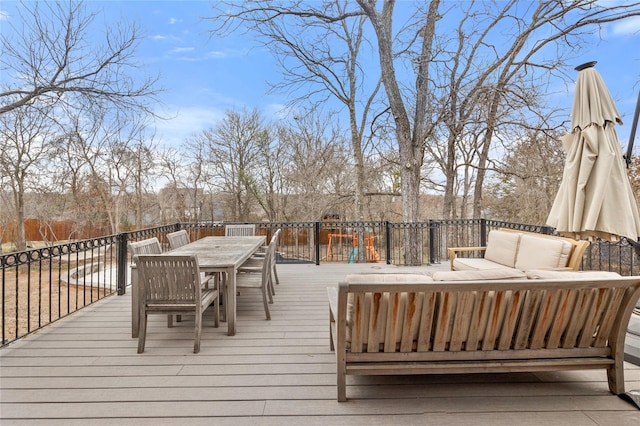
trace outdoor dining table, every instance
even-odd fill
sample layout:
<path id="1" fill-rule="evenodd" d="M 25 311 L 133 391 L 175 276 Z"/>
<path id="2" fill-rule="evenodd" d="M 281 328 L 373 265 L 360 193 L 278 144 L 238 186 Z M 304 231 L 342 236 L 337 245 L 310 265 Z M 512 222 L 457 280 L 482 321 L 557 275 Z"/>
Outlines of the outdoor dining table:
<path id="1" fill-rule="evenodd" d="M 226 277 L 224 300 L 229 337 L 235 335 L 236 331 L 235 321 L 236 317 L 236 273 L 239 267 L 261 247 L 265 244 L 265 236 L 247 236 L 235 237 L 227 236 L 221 237 L 213 236 L 203 238 L 163 254 L 170 255 L 197 255 L 200 272 L 209 273 L 222 272 Z M 132 284 L 132 337 L 138 337 L 139 314 L 138 303 L 141 298 L 139 292 L 140 288 L 137 284 L 137 271 L 134 264 L 132 268 L 131 280 Z"/>

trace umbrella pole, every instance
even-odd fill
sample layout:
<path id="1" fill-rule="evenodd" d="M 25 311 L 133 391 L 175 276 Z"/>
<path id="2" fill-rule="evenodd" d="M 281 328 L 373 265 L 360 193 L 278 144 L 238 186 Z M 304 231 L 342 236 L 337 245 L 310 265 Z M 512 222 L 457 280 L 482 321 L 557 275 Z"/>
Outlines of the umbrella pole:
<path id="1" fill-rule="evenodd" d="M 637 128 L 639 115 L 640 115 L 640 90 L 638 96 L 635 112 L 633 120 L 630 134 L 630 138 L 625 157 L 626 165 L 628 169 L 631 161 L 632 152 L 635 138 L 635 133 Z"/>

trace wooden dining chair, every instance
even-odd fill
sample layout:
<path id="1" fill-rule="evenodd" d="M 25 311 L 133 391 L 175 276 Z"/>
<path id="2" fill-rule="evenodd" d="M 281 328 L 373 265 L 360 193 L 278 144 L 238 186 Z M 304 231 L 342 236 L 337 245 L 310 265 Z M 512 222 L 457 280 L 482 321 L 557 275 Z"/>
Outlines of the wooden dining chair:
<path id="1" fill-rule="evenodd" d="M 173 250 L 179 247 L 186 245 L 190 243 L 190 239 L 188 234 L 186 230 L 180 230 L 175 232 L 167 234 L 166 236 L 169 243 L 170 249 Z"/>
<path id="2" fill-rule="evenodd" d="M 281 229 L 278 229 L 273 235 L 269 244 L 263 252 L 258 252 L 250 258 L 239 268 L 238 272 L 260 272 L 264 262 L 266 261 L 266 257 L 267 251 L 271 250 L 271 254 L 269 262 L 270 273 L 271 275 L 269 283 L 269 288 L 271 295 L 275 295 L 274 283 L 279 285 L 279 279 L 276 268 L 277 254 L 277 243 Z M 270 303 L 272 303 L 272 299 L 270 296 Z"/>
<path id="3" fill-rule="evenodd" d="M 253 289 L 261 291 L 266 318 L 267 320 L 271 320 L 268 304 L 273 302 L 270 288 L 271 274 L 271 266 L 270 268 L 271 254 L 272 250 L 268 249 L 262 267 L 258 270 L 243 270 L 239 269 L 236 278 L 236 287 L 238 291 L 242 291 L 244 289 Z M 272 244 L 275 248 L 275 243 L 270 243 L 270 247 Z"/>
<path id="4" fill-rule="evenodd" d="M 255 224 L 230 224 L 225 226 L 225 236 L 255 236 Z"/>
<path id="5" fill-rule="evenodd" d="M 129 246 L 133 255 L 146 254 L 162 254 L 162 247 L 157 237 L 152 238 L 133 242 L 129 243 Z"/>
<path id="6" fill-rule="evenodd" d="M 138 269 L 139 278 L 138 282 L 141 287 L 141 299 L 139 303 L 139 316 L 138 353 L 144 352 L 147 326 L 147 318 L 149 314 L 168 314 L 168 328 L 173 327 L 172 315 L 191 313 L 195 314 L 194 345 L 194 353 L 199 353 L 202 327 L 202 318 L 205 310 L 209 305 L 214 304 L 214 326 L 219 327 L 219 290 L 213 287 L 203 286 L 196 255 L 181 256 L 161 255 L 135 255 L 134 259 Z"/>

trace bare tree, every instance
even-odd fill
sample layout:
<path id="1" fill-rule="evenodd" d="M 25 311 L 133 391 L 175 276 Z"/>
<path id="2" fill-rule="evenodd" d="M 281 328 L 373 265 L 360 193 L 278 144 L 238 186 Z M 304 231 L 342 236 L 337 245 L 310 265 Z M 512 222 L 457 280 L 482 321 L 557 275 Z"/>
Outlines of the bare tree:
<path id="1" fill-rule="evenodd" d="M 355 172 L 355 186 L 353 192 L 356 220 L 363 220 L 363 202 L 365 183 L 365 132 L 371 119 L 372 109 L 378 99 L 381 83 L 378 71 L 364 65 L 361 57 L 369 58 L 375 55 L 374 51 L 366 50 L 365 25 L 367 20 L 360 11 L 349 11 L 350 3 L 345 0 L 331 0 L 320 3 L 294 2 L 279 4 L 268 1 L 246 2 L 220 2 L 216 4 L 217 17 L 211 18 L 214 25 L 213 34 L 225 34 L 239 23 L 256 35 L 259 42 L 273 52 L 282 71 L 283 81 L 271 83 L 273 89 L 291 94 L 291 105 L 303 105 L 308 109 L 314 109 L 317 113 L 329 98 L 336 100 L 346 108 L 348 116 L 351 151 Z"/>
<path id="2" fill-rule="evenodd" d="M 349 168 L 348 159 L 344 147 L 345 142 L 338 129 L 332 127 L 333 122 L 328 118 L 319 116 L 312 109 L 296 116 L 293 125 L 286 129 L 281 129 L 279 136 L 281 143 L 285 143 L 289 148 L 289 159 L 286 174 L 289 200 L 285 214 L 287 220 L 319 220 L 326 211 L 344 204 L 345 200 L 352 200 L 353 185 L 351 181 L 353 175 Z"/>
<path id="3" fill-rule="evenodd" d="M 250 220 L 254 200 L 251 194 L 250 188 L 253 180 L 253 171 L 256 167 L 260 167 L 260 145 L 265 137 L 264 119 L 259 110 L 255 109 L 251 111 L 245 110 L 239 112 L 228 110 L 219 124 L 214 128 L 203 131 L 201 137 L 206 140 L 209 158 L 212 171 L 211 181 L 221 191 L 227 194 L 229 198 L 228 209 L 232 221 L 245 221 Z"/>
<path id="4" fill-rule="evenodd" d="M 136 79 L 131 76 L 133 71 L 139 73 L 139 66 L 135 61 L 135 53 L 140 37 L 135 26 L 123 22 L 111 23 L 104 31 L 104 42 L 96 43 L 95 37 L 90 37 L 97 14 L 87 12 L 84 2 L 69 1 L 65 2 L 22 2 L 18 9 L 18 16 L 9 18 L 1 35 L 2 54 L 0 60 L 3 77 L 0 89 L 0 114 L 28 105 L 35 107 L 62 104 L 68 108 L 90 104 L 108 104 L 117 108 L 141 110 L 147 113 L 152 113 L 149 102 L 157 94 L 156 78 Z"/>
<path id="5" fill-rule="evenodd" d="M 146 207 L 148 207 L 148 195 L 154 189 L 149 187 L 157 176 L 155 172 L 157 164 L 155 158 L 156 145 L 152 136 L 146 137 L 143 128 L 139 135 L 133 143 L 131 147 L 132 156 L 131 160 L 133 187 L 133 206 L 135 210 L 135 224 L 138 229 L 144 227 L 143 216 Z"/>
<path id="6" fill-rule="evenodd" d="M 89 194 L 91 198 L 90 208 L 97 217 L 106 217 L 112 232 L 119 232 L 131 222 L 127 202 L 132 194 L 142 190 L 138 186 L 142 184 L 140 173 L 143 165 L 149 166 L 150 144 L 144 138 L 145 123 L 136 121 L 137 117 L 126 116 L 119 111 L 114 112 L 101 110 L 85 111 L 69 118 L 64 127 L 71 129 L 66 135 L 71 169 L 81 166 L 85 180 L 81 182 L 75 181 L 75 193 L 78 204 Z"/>
<path id="7" fill-rule="evenodd" d="M 160 190 L 159 197 L 159 201 L 161 213 L 161 219 L 163 223 L 175 221 L 185 221 L 186 217 L 184 213 L 187 209 L 185 202 L 184 193 L 183 189 L 186 184 L 186 166 L 182 152 L 174 147 L 161 152 L 159 158 L 159 174 L 168 181 L 164 187 Z"/>
<path id="8" fill-rule="evenodd" d="M 255 168 L 249 189 L 266 216 L 268 221 L 273 222 L 280 221 L 286 208 L 288 187 L 285 173 L 289 164 L 290 147 L 285 138 L 278 138 L 277 135 L 287 131 L 282 128 L 276 129 L 272 126 L 267 126 L 261 138 L 258 139 L 258 148 L 260 160 L 260 165 Z"/>
<path id="9" fill-rule="evenodd" d="M 86 184 L 91 183 L 106 197 L 111 188 L 99 179 L 100 174 L 112 172 L 110 167 L 96 168 L 99 162 L 89 163 L 89 159 L 95 160 L 103 153 L 102 146 L 91 146 L 93 135 L 84 132 L 88 127 L 86 123 L 99 116 L 98 123 L 103 123 L 103 117 L 126 114 L 130 129 L 134 126 L 140 116 L 153 113 L 150 101 L 154 101 L 157 93 L 156 78 L 138 78 L 141 73 L 135 59 L 135 53 L 140 37 L 135 26 L 125 22 L 112 23 L 100 32 L 104 35 L 102 42 L 95 40 L 97 13 L 88 12 L 85 3 L 72 1 L 52 2 L 25 2 L 16 8 L 17 14 L 4 22 L 0 40 L 0 69 L 3 77 L 0 81 L 0 115 L 4 121 L 12 122 L 19 117 L 32 116 L 31 123 L 40 122 L 40 128 L 57 129 L 59 136 L 53 139 L 44 131 L 37 136 L 26 134 L 32 141 L 29 149 L 35 154 L 35 143 L 43 155 L 56 149 L 55 141 L 67 143 L 83 155 L 78 158 L 67 157 L 66 164 L 72 167 L 70 184 L 75 196 L 80 197 L 86 189 Z M 44 188 L 48 179 L 61 177 L 50 169 L 47 179 L 38 181 L 31 175 L 28 180 L 35 188 Z M 111 200 L 101 199 L 104 212 L 114 206 L 118 209 L 119 204 L 111 204 Z M 110 219 L 114 231 L 121 212 L 117 210 Z M 23 212 L 16 216 L 20 228 L 23 220 Z M 15 152 L 19 157 L 25 151 L 22 146 Z M 17 132 L 19 126 L 6 131 Z"/>
<path id="10" fill-rule="evenodd" d="M 503 162 L 495 167 L 500 171 L 489 179 L 485 190 L 488 196 L 485 208 L 490 211 L 491 217 L 496 219 L 523 223 L 544 224 L 553 203 L 562 177 L 565 154 L 558 133 L 554 137 L 542 131 L 529 131 L 513 148 L 505 157 Z"/>
<path id="11" fill-rule="evenodd" d="M 10 188 L 10 204 L 12 208 L 16 224 L 17 234 L 15 238 L 16 249 L 20 251 L 26 249 L 26 237 L 24 224 L 25 216 L 25 195 L 28 190 L 33 190 L 37 187 L 47 160 L 54 155 L 55 145 L 50 142 L 57 136 L 49 120 L 38 111 L 31 108 L 11 110 L 4 114 L 0 114 L 0 163 L 0 174 L 6 182 L 5 188 Z"/>
<path id="12" fill-rule="evenodd" d="M 460 164 L 456 152 L 462 148 L 474 155 L 463 159 L 474 168 L 473 197 L 473 217 L 480 217 L 482 209 L 482 195 L 486 173 L 491 170 L 490 152 L 503 134 L 509 133 L 508 128 L 518 126 L 525 130 L 531 127 L 529 123 L 537 118 L 547 106 L 544 101 L 544 87 L 553 75 L 562 79 L 572 50 L 565 48 L 579 45 L 584 35 L 597 31 L 602 24 L 640 15 L 640 3 L 605 4 L 588 0 L 569 2 L 542 1 L 535 3 L 512 0 L 506 2 L 456 3 L 451 13 L 461 16 L 456 29 L 449 38 L 440 37 L 438 47 L 438 63 L 447 64 L 439 67 L 438 79 L 433 91 L 443 108 L 437 115 L 447 128 L 446 134 L 447 148 L 438 158 L 447 177 L 445 196 L 444 217 L 450 217 L 454 212 L 456 174 Z M 429 152 L 436 156 L 433 146 L 428 146 Z M 474 144 L 465 146 L 465 139 Z"/>
<path id="13" fill-rule="evenodd" d="M 357 0 L 375 31 L 382 79 L 394 121 L 400 160 L 403 221 L 414 222 L 419 220 L 419 200 L 421 177 L 421 168 L 423 164 L 425 145 L 430 132 L 428 96 L 429 92 L 429 65 L 434 56 L 433 46 L 436 30 L 436 22 L 440 17 L 438 10 L 440 4 L 439 0 L 430 1 L 427 11 L 417 12 L 421 25 L 407 28 L 414 33 L 408 45 L 401 50 L 409 49 L 416 41 L 418 45 L 417 53 L 411 58 L 414 62 L 414 89 L 409 97 L 402 89 L 395 65 L 398 53 L 395 45 L 398 39 L 393 30 L 395 0 L 384 1 L 380 11 L 377 7 L 377 0 Z M 417 233 L 405 233 L 405 264 L 410 265 L 422 264 L 421 245 Z"/>

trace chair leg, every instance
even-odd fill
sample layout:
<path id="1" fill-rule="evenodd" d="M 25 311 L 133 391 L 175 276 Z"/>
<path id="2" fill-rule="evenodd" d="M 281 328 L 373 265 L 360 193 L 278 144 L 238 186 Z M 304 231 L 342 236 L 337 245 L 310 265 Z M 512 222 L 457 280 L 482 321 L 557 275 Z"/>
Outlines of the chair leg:
<path id="1" fill-rule="evenodd" d="M 276 284 L 278 285 L 280 284 L 279 279 L 275 265 L 273 267 L 273 276 L 274 274 Z"/>
<path id="2" fill-rule="evenodd" d="M 197 313 L 196 312 L 195 319 L 194 344 L 194 353 L 199 353 L 200 349 L 201 330 L 202 328 L 202 313 L 200 310 L 199 314 Z"/>
<path id="3" fill-rule="evenodd" d="M 143 353 L 144 352 L 146 336 L 147 320 L 147 314 L 145 311 L 144 314 L 139 320 L 141 322 L 139 323 L 138 342 L 138 348 L 137 352 L 139 353 Z"/>
<path id="4" fill-rule="evenodd" d="M 226 292 L 226 282 L 223 278 L 223 273 L 220 273 L 220 280 L 218 286 L 219 296 L 219 306 L 221 307 L 220 312 L 220 321 L 226 322 L 226 302 L 225 298 Z"/>
<path id="5" fill-rule="evenodd" d="M 272 285 L 273 285 L 271 281 L 271 277 L 269 277 L 269 280 L 266 286 L 265 291 L 267 293 L 268 297 L 268 302 L 269 304 L 273 304 L 273 298 L 271 289 Z"/>
<path id="6" fill-rule="evenodd" d="M 220 299 L 220 292 L 218 289 L 218 296 L 214 301 L 214 324 L 215 328 L 219 328 L 220 312 L 220 303 L 219 305 Z"/>
<path id="7" fill-rule="evenodd" d="M 263 287 L 262 291 L 264 310 L 265 308 L 266 319 L 269 320 L 271 319 L 270 316 L 267 299 L 267 292 L 269 292 L 268 286 L 267 288 Z"/>
<path id="8" fill-rule="evenodd" d="M 269 283 L 269 288 L 271 295 L 275 296 L 274 280 L 275 278 L 275 269 L 272 269 L 271 271 Z"/>

